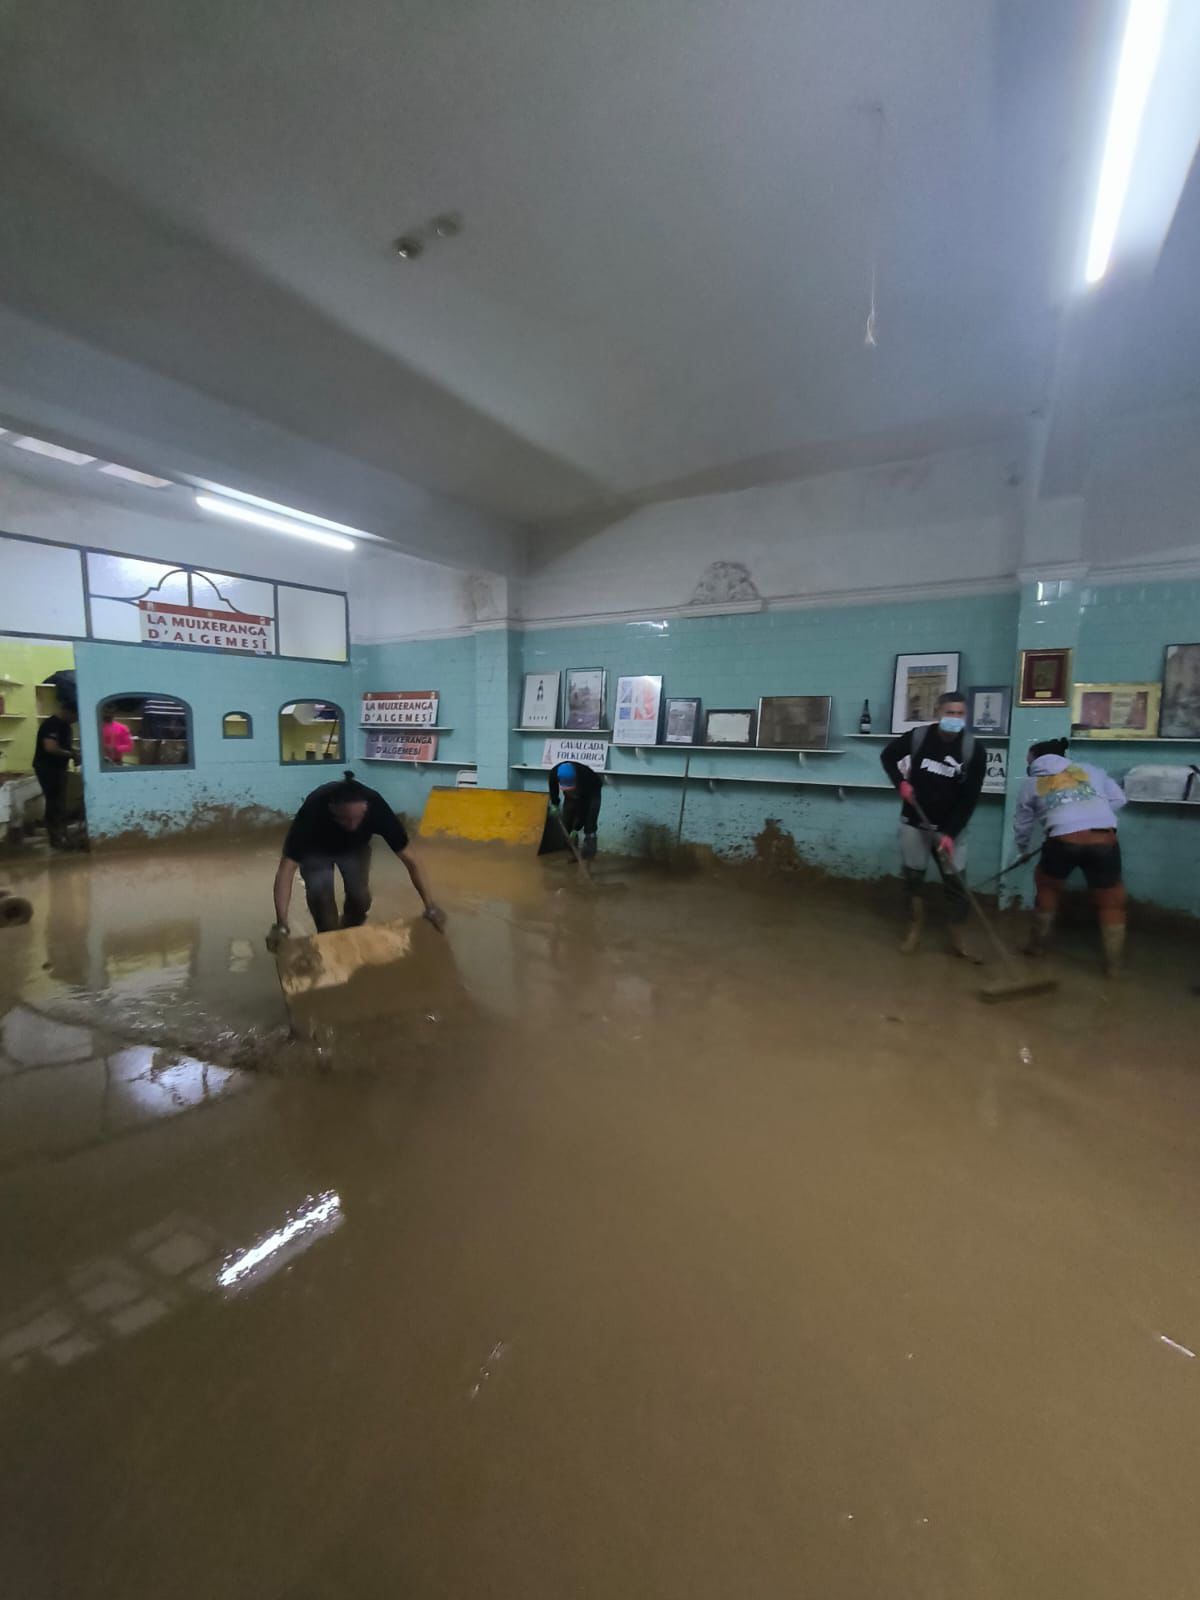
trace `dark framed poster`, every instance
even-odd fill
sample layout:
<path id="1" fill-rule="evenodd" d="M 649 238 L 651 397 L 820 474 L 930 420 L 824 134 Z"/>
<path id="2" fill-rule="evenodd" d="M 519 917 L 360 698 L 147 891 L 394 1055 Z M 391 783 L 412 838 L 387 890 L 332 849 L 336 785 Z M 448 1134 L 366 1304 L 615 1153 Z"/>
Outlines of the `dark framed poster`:
<path id="1" fill-rule="evenodd" d="M 701 699 L 692 697 L 667 697 L 665 704 L 665 718 L 663 742 L 667 744 L 692 745 L 700 743 L 702 738 L 701 713 Z"/>

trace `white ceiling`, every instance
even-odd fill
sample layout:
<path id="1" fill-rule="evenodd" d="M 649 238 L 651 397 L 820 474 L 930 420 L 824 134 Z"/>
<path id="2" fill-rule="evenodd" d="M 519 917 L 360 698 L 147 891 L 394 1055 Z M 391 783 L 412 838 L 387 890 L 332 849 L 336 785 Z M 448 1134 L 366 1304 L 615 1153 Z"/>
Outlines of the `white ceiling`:
<path id="1" fill-rule="evenodd" d="M 1097 37 L 1111 7 L 1099 0 L 351 0 L 303 7 L 277 0 L 32 0 L 8 6 L 0 23 L 0 73 L 9 197 L 0 247 L 0 296 L 15 308 L 316 443 L 522 523 L 543 524 L 621 502 L 745 480 L 746 462 L 809 463 L 913 453 L 1007 431 L 1045 396 L 1066 245 L 1086 220 L 1075 147 L 1097 111 Z M 467 231 L 405 264 L 388 251 L 395 235 L 446 208 L 463 212 Z M 877 248 L 878 347 L 863 344 L 872 259 Z"/>

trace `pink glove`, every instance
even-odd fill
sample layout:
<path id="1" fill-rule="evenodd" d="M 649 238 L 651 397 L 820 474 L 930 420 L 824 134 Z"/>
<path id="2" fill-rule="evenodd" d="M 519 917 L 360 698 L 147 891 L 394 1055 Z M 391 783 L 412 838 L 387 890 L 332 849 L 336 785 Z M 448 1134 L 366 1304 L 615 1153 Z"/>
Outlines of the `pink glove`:
<path id="1" fill-rule="evenodd" d="M 911 803 L 915 796 L 915 791 L 912 784 L 906 780 L 902 780 L 899 785 L 899 793 L 902 799 L 907 803 Z"/>
<path id="2" fill-rule="evenodd" d="M 944 834 L 938 837 L 937 846 L 938 850 L 947 857 L 952 858 L 954 851 L 954 840 L 948 835 Z"/>

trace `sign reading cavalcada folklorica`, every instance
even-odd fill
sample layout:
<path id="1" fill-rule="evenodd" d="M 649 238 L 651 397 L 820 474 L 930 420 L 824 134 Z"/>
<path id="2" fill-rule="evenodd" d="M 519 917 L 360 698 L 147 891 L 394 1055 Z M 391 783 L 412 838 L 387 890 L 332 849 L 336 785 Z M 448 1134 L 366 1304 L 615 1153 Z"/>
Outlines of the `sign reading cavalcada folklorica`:
<path id="1" fill-rule="evenodd" d="M 407 728 L 432 726 L 437 723 L 439 692 L 425 690 L 401 692 L 364 692 L 362 699 L 362 726 L 368 728 Z"/>
<path id="2" fill-rule="evenodd" d="M 230 610 L 223 611 L 192 606 L 167 604 L 143 598 L 137 601 L 140 624 L 140 635 L 143 642 L 179 645 L 270 655 L 274 653 L 273 618 Z"/>

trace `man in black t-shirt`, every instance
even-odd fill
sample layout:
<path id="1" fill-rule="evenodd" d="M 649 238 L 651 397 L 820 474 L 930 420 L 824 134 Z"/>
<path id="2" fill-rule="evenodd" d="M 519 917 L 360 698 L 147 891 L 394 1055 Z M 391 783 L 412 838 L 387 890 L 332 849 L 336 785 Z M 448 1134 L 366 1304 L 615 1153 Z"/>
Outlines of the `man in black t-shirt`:
<path id="1" fill-rule="evenodd" d="M 348 770 L 342 780 L 321 786 L 308 796 L 291 822 L 274 882 L 275 923 L 267 937 L 268 948 L 273 950 L 289 933 L 288 918 L 295 875 L 298 869 L 305 884 L 307 904 L 318 933 L 363 924 L 371 905 L 369 879 L 371 838 L 381 836 L 405 866 L 425 908 L 425 916 L 440 929 L 445 916 L 435 904 L 421 863 L 411 852 L 406 831 L 381 794 L 359 783 Z M 344 890 L 344 911 L 339 922 L 335 893 L 335 871 L 341 874 Z"/>
<path id="2" fill-rule="evenodd" d="M 66 795 L 69 766 L 74 759 L 73 730 L 78 718 L 77 708 L 72 704 L 60 701 L 54 714 L 44 719 L 38 727 L 33 768 L 44 797 L 46 827 L 51 845 L 59 848 L 65 845 L 65 823 Z"/>
<path id="3" fill-rule="evenodd" d="M 892 740 L 881 753 L 881 763 L 903 800 L 899 833 L 904 878 L 909 900 L 911 922 L 900 948 L 907 953 L 917 950 L 924 920 L 923 886 L 930 860 L 936 852 L 945 887 L 951 948 L 957 955 L 968 956 L 961 929 L 969 910 L 962 883 L 967 861 L 965 832 L 981 792 L 987 761 L 986 749 L 966 729 L 966 701 L 959 692 L 948 692 L 937 701 L 938 722 L 916 728 Z M 913 804 L 914 798 L 933 829 L 925 828 Z M 901 761 L 910 759 L 907 777 L 901 771 Z"/>
<path id="4" fill-rule="evenodd" d="M 561 796 L 562 807 L 560 820 L 566 832 L 573 837 L 582 828 L 584 836 L 582 855 L 585 860 L 595 856 L 597 845 L 597 832 L 603 784 L 602 775 L 577 762 L 560 762 L 549 770 L 548 777 L 552 811 L 558 816 Z"/>

